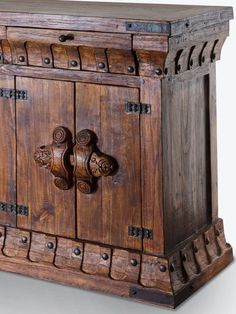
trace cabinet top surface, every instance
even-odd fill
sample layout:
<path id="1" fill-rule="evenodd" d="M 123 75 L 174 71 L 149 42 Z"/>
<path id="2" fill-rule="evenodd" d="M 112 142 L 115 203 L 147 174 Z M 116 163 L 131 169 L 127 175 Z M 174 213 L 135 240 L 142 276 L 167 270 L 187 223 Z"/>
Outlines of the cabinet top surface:
<path id="1" fill-rule="evenodd" d="M 32 14 L 67 15 L 82 17 L 108 18 L 141 20 L 171 22 L 193 17 L 196 18 L 211 14 L 217 14 L 227 16 L 229 20 L 232 17 L 232 7 L 216 6 L 207 6 L 185 5 L 147 4 L 121 3 L 95 2 L 60 1 L 38 0 L 27 0 L 17 1 L 7 0 L 9 1 L 0 0 L 0 13 L 27 13 Z"/>

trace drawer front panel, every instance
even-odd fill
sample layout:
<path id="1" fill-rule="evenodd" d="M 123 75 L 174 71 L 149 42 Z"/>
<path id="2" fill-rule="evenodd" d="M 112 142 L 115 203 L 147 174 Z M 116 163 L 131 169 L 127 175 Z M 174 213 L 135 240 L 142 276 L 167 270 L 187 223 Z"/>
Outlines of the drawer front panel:
<path id="1" fill-rule="evenodd" d="M 7 37 L 9 40 L 16 41 L 20 40 L 24 42 L 29 41 L 44 43 L 68 45 L 77 46 L 75 45 L 102 48 L 114 48 L 131 49 L 131 34 L 115 34 L 107 33 L 87 32 L 73 31 L 57 30 L 41 29 L 27 28 L 9 27 L 7 30 Z"/>

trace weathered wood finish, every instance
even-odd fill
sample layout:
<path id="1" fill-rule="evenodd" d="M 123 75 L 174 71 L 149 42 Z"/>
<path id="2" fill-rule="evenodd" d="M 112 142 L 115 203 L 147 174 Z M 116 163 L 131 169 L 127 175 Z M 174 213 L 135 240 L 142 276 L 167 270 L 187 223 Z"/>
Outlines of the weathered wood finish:
<path id="1" fill-rule="evenodd" d="M 216 124 L 216 85 L 215 62 L 220 59 L 222 47 L 229 33 L 229 20 L 233 18 L 232 8 L 224 7 L 78 2 L 38 0 L 6 1 L 0 0 L 0 145 L 0 269 L 127 297 L 134 300 L 175 307 L 229 264 L 233 258 L 232 249 L 225 239 L 223 221 L 218 218 Z"/>
<path id="2" fill-rule="evenodd" d="M 0 117 L 5 117 L 1 119 L 0 128 L 0 144 L 2 148 L 0 167 L 0 182 L 2 182 L 0 185 L 0 201 L 11 204 L 16 204 L 16 150 L 15 109 L 15 101 L 12 99 L 8 99 L 0 98 Z M 7 224 L 11 226 L 16 226 L 16 216 L 12 213 L 0 211 L 0 222 L 3 224 Z M 15 88 L 15 81 L 14 76 L 2 76 L 1 74 L 0 79 L 1 88 Z"/>
<path id="3" fill-rule="evenodd" d="M 77 236 L 80 238 L 109 244 L 117 246 L 141 249 L 142 245 L 142 241 L 138 238 L 128 238 L 128 225 L 141 226 L 141 208 L 140 185 L 140 143 L 139 136 L 134 136 L 134 134 L 139 134 L 139 114 L 126 114 L 124 111 L 126 101 L 139 101 L 139 94 L 137 89 L 111 86 L 103 86 L 90 84 L 76 83 L 76 133 L 85 128 L 92 130 L 97 136 L 99 149 L 105 152 L 111 156 L 115 156 L 118 166 L 118 171 L 113 176 L 107 177 L 98 182 L 98 189 L 95 194 L 89 195 L 84 195 L 78 192 L 77 195 Z M 127 186 L 131 187 L 127 190 Z"/>
<path id="4" fill-rule="evenodd" d="M 28 90 L 28 100 L 16 100 L 17 138 L 17 181 L 18 203 L 29 205 L 29 216 L 18 216 L 16 224 L 20 227 L 55 234 L 71 237 L 75 237 L 75 193 L 74 188 L 67 191 L 58 190 L 53 181 L 53 178 L 50 173 L 37 167 L 34 157 L 35 150 L 40 146 L 52 142 L 52 134 L 55 127 L 62 125 L 73 132 L 74 128 L 74 86 L 71 82 L 49 81 L 38 79 L 22 78 L 16 77 L 16 89 Z"/>
<path id="5" fill-rule="evenodd" d="M 173 250 L 173 247 L 199 230 L 210 222 L 211 212 L 211 204 L 210 151 L 209 147 L 210 139 L 209 98 L 209 76 L 207 75 L 186 81 L 170 81 L 166 79 L 162 81 L 162 110 L 163 158 L 164 207 L 165 235 L 165 251 Z"/>

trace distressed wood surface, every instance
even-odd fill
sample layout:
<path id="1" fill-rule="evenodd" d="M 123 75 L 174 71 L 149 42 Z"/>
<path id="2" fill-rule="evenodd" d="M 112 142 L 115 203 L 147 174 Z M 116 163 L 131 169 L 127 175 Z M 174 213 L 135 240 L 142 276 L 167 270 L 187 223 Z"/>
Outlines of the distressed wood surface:
<path id="1" fill-rule="evenodd" d="M 28 100 L 16 100 L 17 120 L 17 171 L 18 203 L 29 205 L 29 216 L 18 216 L 17 223 L 19 227 L 71 237 L 75 237 L 75 195 L 74 188 L 63 192 L 54 185 L 54 178 L 49 172 L 42 168 L 38 167 L 34 159 L 34 154 L 37 148 L 51 143 L 53 131 L 57 126 L 62 126 L 67 127 L 73 134 L 74 126 L 74 87 L 73 83 L 16 77 L 16 88 L 22 90 L 27 90 L 28 94 Z"/>
<path id="2" fill-rule="evenodd" d="M 125 114 L 125 103 L 128 101 L 139 101 L 138 89 L 131 89 L 123 87 L 105 86 L 77 83 L 76 92 L 76 133 L 83 129 L 88 129 L 92 131 L 96 134 L 98 139 L 97 146 L 103 152 L 115 158 L 118 165 L 118 170 L 113 176 L 105 177 L 99 180 L 97 192 L 87 196 L 77 191 L 77 237 L 84 239 L 90 239 L 94 241 L 120 246 L 141 249 L 142 243 L 141 239 L 137 238 L 128 237 L 128 225 L 141 226 L 140 174 L 140 147 L 139 136 L 135 137 L 133 135 L 139 131 L 139 114 Z"/>
<path id="3" fill-rule="evenodd" d="M 22 42 L 27 41 L 45 43 L 51 44 L 70 45 L 74 46 L 78 45 L 90 47 L 105 48 L 114 48 L 131 49 L 131 34 L 113 34 L 107 33 L 89 32 L 81 32 L 73 31 L 73 34 L 69 31 L 60 30 L 40 29 L 35 29 L 15 27 L 8 27 L 7 30 L 7 38 L 11 41 L 15 40 L 16 41 L 20 39 Z M 70 40 L 66 40 L 64 43 L 59 40 L 60 35 L 67 35 L 72 34 L 74 39 Z"/>
<path id="4" fill-rule="evenodd" d="M 0 143 L 1 147 L 0 160 L 0 202 L 15 204 L 17 200 L 16 197 L 16 140 L 15 117 L 16 119 L 15 110 L 15 103 L 14 99 L 0 98 L 0 115 L 1 119 L 0 128 Z M 16 216 L 14 213 L 10 213 L 4 212 L 0 209 L 0 224 L 7 224 L 11 226 L 16 226 Z M 8 89 L 15 88 L 15 81 L 13 76 L 8 76 L 0 75 L 0 88 L 6 88 Z"/>
<path id="5" fill-rule="evenodd" d="M 162 140 L 161 136 L 162 120 L 162 106 L 161 101 L 162 97 L 161 86 L 161 81 L 159 80 L 150 79 L 146 78 L 141 88 L 140 93 L 141 102 L 147 104 L 151 104 L 151 115 L 141 115 L 140 121 L 141 141 L 141 167 L 142 189 L 142 227 L 153 230 L 153 240 L 145 239 L 143 241 L 143 251 L 156 254 L 164 254 L 163 204 L 162 187 Z"/>
<path id="6" fill-rule="evenodd" d="M 210 152 L 209 147 L 210 143 L 209 118 L 209 78 L 208 75 L 186 81 L 173 81 L 163 80 L 162 106 L 163 110 L 163 168 L 164 190 L 164 210 L 165 232 L 165 245 L 167 251 L 210 222 L 211 210 L 211 206 L 210 191 L 211 187 L 210 178 Z"/>

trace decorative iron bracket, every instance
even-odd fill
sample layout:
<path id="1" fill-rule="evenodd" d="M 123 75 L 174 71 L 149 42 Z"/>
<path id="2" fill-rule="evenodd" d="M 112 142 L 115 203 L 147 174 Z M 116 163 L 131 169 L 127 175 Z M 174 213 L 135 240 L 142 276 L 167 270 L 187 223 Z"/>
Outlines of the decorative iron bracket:
<path id="1" fill-rule="evenodd" d="M 128 235 L 134 237 L 140 237 L 142 239 L 148 239 L 152 240 L 153 238 L 153 230 L 140 227 L 128 226 Z"/>
<path id="2" fill-rule="evenodd" d="M 1 202 L 0 203 L 0 211 L 1 211 L 14 214 L 17 215 L 21 215 L 28 216 L 28 207 L 23 205 L 12 204 Z"/>
<path id="3" fill-rule="evenodd" d="M 6 88 L 0 88 L 0 97 L 6 98 L 8 99 L 25 100 L 27 99 L 27 91 L 25 90 L 8 89 Z"/>
<path id="4" fill-rule="evenodd" d="M 151 105 L 147 104 L 137 103 L 131 102 L 127 102 L 125 105 L 125 110 L 127 113 L 131 113 L 146 114 L 151 114 Z"/>

